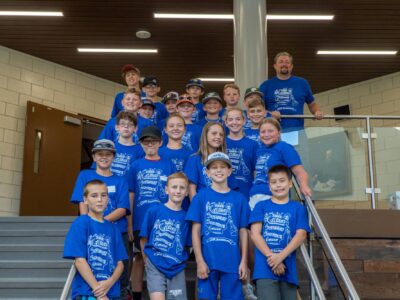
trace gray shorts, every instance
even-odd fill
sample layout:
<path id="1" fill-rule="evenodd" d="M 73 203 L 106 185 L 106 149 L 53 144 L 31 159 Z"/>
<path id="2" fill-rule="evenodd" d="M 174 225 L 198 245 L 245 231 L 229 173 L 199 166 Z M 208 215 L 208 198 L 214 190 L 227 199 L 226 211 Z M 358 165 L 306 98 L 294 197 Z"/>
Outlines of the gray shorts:
<path id="1" fill-rule="evenodd" d="M 146 271 L 147 287 L 150 295 L 151 294 L 156 292 L 165 293 L 167 300 L 187 300 L 186 283 L 184 270 L 179 273 L 171 279 L 169 279 L 154 266 L 148 258 L 147 258 L 145 267 Z"/>

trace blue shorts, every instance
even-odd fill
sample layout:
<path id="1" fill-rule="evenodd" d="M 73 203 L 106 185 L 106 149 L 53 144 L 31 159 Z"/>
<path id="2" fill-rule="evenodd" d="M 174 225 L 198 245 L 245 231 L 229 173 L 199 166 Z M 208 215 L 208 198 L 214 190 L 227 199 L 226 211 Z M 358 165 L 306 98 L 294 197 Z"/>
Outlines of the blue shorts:
<path id="1" fill-rule="evenodd" d="M 211 270 L 207 279 L 198 279 L 198 298 L 201 299 L 216 300 L 218 292 L 218 286 L 220 286 L 220 300 L 243 300 L 242 284 L 237 273 L 226 273 L 221 271 L 215 270 Z M 217 284 L 220 283 L 220 285 Z"/>

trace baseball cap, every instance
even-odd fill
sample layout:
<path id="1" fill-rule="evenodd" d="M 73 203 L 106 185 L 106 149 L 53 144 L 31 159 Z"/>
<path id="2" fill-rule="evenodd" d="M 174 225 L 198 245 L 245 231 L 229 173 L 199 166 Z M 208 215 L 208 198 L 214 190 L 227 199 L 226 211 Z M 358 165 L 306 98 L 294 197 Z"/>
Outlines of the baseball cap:
<path id="1" fill-rule="evenodd" d="M 228 164 L 229 167 L 232 167 L 232 164 L 228 155 L 222 152 L 215 152 L 211 154 L 207 157 L 207 159 L 205 163 L 206 168 L 208 168 L 211 163 L 217 161 L 222 161 Z"/>
<path id="2" fill-rule="evenodd" d="M 192 86 L 197 86 L 204 90 L 205 88 L 203 83 L 202 80 L 201 80 L 197 78 L 193 78 L 191 79 L 190 79 L 186 85 L 186 88 L 188 88 Z"/>
<path id="3" fill-rule="evenodd" d="M 159 86 L 159 81 L 155 76 L 151 75 L 150 76 L 146 76 L 143 81 L 143 87 L 149 85 Z"/>
<path id="4" fill-rule="evenodd" d="M 155 108 L 155 104 L 153 103 L 154 102 L 148 99 L 142 99 L 142 106 L 147 105 L 149 105 L 153 107 L 154 110 Z"/>
<path id="5" fill-rule="evenodd" d="M 95 140 L 92 150 L 92 154 L 93 154 L 98 151 L 105 150 L 115 153 L 116 152 L 115 147 L 115 145 L 113 141 L 106 139 L 101 139 L 96 141 Z"/>
<path id="6" fill-rule="evenodd" d="M 178 106 L 183 103 L 189 103 L 193 105 L 193 106 L 195 105 L 192 98 L 189 94 L 185 93 L 180 95 L 178 100 L 176 104 L 176 106 Z"/>
<path id="7" fill-rule="evenodd" d="M 132 71 L 133 71 L 139 75 L 140 75 L 140 70 L 138 68 L 131 64 L 127 64 L 123 66 L 121 70 L 123 77 L 124 77 L 127 72 Z"/>
<path id="8" fill-rule="evenodd" d="M 148 126 L 144 128 L 143 129 L 140 134 L 139 141 L 141 141 L 146 138 L 149 137 L 156 139 L 161 140 L 161 133 L 160 129 L 156 126 Z"/>
<path id="9" fill-rule="evenodd" d="M 164 105 L 167 101 L 171 100 L 175 100 L 176 102 L 179 98 L 179 94 L 178 93 L 174 91 L 171 91 L 164 95 L 164 97 L 162 98 L 162 102 Z"/>
<path id="10" fill-rule="evenodd" d="M 217 92 L 210 92 L 206 93 L 202 100 L 202 103 L 205 104 L 208 100 L 212 99 L 216 99 L 218 101 L 223 105 L 224 105 L 224 101 L 221 98 Z"/>
<path id="11" fill-rule="evenodd" d="M 262 97 L 265 95 L 256 87 L 250 87 L 246 89 L 244 98 L 245 98 L 251 95 L 252 94 L 257 94 Z"/>

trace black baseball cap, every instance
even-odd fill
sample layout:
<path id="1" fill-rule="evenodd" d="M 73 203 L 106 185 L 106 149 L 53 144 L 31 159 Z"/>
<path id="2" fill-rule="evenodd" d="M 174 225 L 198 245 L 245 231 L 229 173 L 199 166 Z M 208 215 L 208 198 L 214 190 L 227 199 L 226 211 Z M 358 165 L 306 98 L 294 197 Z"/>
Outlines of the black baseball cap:
<path id="1" fill-rule="evenodd" d="M 149 85 L 159 86 L 159 81 L 155 76 L 151 75 L 150 76 L 146 76 L 143 81 L 143 87 Z"/>
<path id="2" fill-rule="evenodd" d="M 161 140 L 162 137 L 160 129 L 156 126 L 147 126 L 142 130 L 140 134 L 139 141 L 141 141 L 144 139 L 149 137 L 152 138 L 159 140 Z"/>

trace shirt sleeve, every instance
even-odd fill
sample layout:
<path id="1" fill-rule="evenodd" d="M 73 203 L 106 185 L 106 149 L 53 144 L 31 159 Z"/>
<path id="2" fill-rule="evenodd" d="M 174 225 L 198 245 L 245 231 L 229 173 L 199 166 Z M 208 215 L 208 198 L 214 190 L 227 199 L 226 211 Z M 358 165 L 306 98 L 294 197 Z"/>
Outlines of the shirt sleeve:
<path id="1" fill-rule="evenodd" d="M 153 227 L 154 226 L 153 217 L 153 209 L 149 209 L 145 214 L 141 228 L 139 236 L 142 237 L 149 238 Z"/>
<path id="2" fill-rule="evenodd" d="M 249 225 L 251 225 L 253 223 L 259 222 L 263 222 L 264 218 L 264 210 L 263 212 L 264 201 L 260 201 L 262 202 L 257 203 L 253 211 L 251 211 L 249 221 Z"/>
<path id="3" fill-rule="evenodd" d="M 115 224 L 113 224 L 114 230 L 115 243 L 116 247 L 115 252 L 115 261 L 119 261 L 126 260 L 129 258 L 126 252 L 126 251 L 125 247 L 123 243 L 122 236 L 118 228 Z"/>
<path id="4" fill-rule="evenodd" d="M 282 154 L 283 160 L 286 166 L 290 167 L 290 168 L 296 165 L 300 165 L 302 164 L 301 159 L 299 155 L 293 146 L 289 144 L 285 143 L 284 142 L 282 149 Z"/>
<path id="5" fill-rule="evenodd" d="M 186 215 L 186 220 L 189 221 L 200 223 L 201 223 L 202 220 L 201 215 L 201 197 L 200 199 L 201 193 L 197 193 L 199 194 L 196 194 L 192 201 L 192 202 L 189 207 L 189 209 Z"/>
<path id="6" fill-rule="evenodd" d="M 117 94 L 116 95 L 114 101 L 114 102 L 111 114 L 111 118 L 115 118 L 121 109 L 122 104 L 121 102 L 124 94 L 125 93 L 121 92 Z"/>
<path id="7" fill-rule="evenodd" d="M 305 84 L 304 88 L 306 93 L 305 100 L 305 102 L 308 104 L 312 103 L 314 101 L 314 97 L 310 86 L 307 80 L 305 78 L 304 80 L 304 86 Z"/>
<path id="8" fill-rule="evenodd" d="M 136 171 L 137 161 L 136 161 L 132 163 L 129 170 L 126 175 L 126 180 L 127 178 L 129 192 L 135 192 L 136 184 Z"/>
<path id="9" fill-rule="evenodd" d="M 76 180 L 73 191 L 71 197 L 70 201 L 76 204 L 84 201 L 83 192 L 84 187 L 85 183 L 83 172 L 80 172 L 77 179 Z"/>
<path id="10" fill-rule="evenodd" d="M 305 230 L 306 232 L 310 232 L 310 228 L 308 219 L 307 215 L 307 211 L 303 205 L 299 204 L 298 203 L 298 208 L 296 212 L 296 218 L 297 222 L 296 226 L 296 230 L 301 229 Z"/>
<path id="11" fill-rule="evenodd" d="M 184 171 L 190 182 L 194 184 L 199 185 L 199 178 L 197 170 L 196 161 L 196 155 L 194 155 L 189 157 L 185 166 Z"/>
<path id="12" fill-rule="evenodd" d="M 103 129 L 99 136 L 98 135 L 98 139 L 106 139 L 113 140 L 113 135 L 114 125 L 113 127 L 111 120 L 113 119 L 110 119 L 106 124 Z"/>
<path id="13" fill-rule="evenodd" d="M 87 259 L 87 218 L 78 217 L 71 225 L 66 237 L 64 245 L 64 249 L 63 258 L 68 259 L 74 259 L 77 257 L 81 257 Z"/>
<path id="14" fill-rule="evenodd" d="M 250 211 L 248 202 L 245 197 L 241 196 L 241 207 L 240 224 L 239 228 L 246 228 L 248 227 L 249 217 L 250 214 L 249 213 Z"/>
<path id="15" fill-rule="evenodd" d="M 117 201 L 116 202 L 117 208 L 125 208 L 127 211 L 127 215 L 131 214 L 130 210 L 129 195 L 129 191 L 128 184 L 125 178 L 126 177 L 118 177 L 121 179 L 118 190 L 118 195 L 116 198 Z"/>

